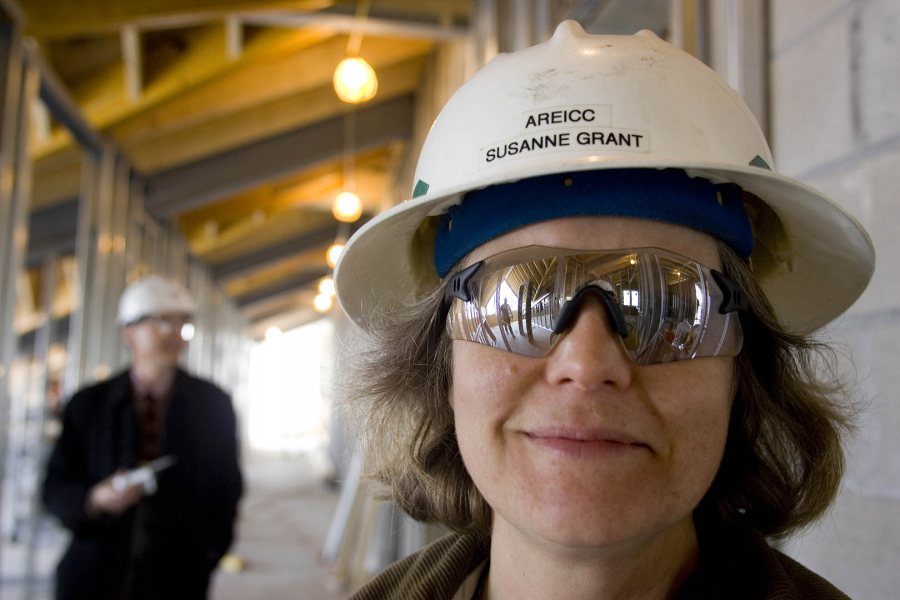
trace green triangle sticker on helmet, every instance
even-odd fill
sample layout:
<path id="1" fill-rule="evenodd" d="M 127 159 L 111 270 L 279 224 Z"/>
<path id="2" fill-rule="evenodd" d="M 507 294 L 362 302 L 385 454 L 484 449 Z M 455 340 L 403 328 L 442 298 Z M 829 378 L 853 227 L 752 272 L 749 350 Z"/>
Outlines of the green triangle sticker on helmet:
<path id="1" fill-rule="evenodd" d="M 429 184 L 424 181 L 420 179 L 416 183 L 413 190 L 412 197 L 417 198 L 426 194 L 429 188 Z"/>
<path id="2" fill-rule="evenodd" d="M 749 162 L 749 165 L 761 168 L 768 170 L 772 170 L 770 166 L 761 156 L 757 155 Z"/>

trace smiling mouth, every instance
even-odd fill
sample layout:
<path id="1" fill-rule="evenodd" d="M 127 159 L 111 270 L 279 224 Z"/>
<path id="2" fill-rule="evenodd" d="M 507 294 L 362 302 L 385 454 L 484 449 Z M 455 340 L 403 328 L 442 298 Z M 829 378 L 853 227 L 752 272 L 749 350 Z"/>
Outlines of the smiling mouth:
<path id="1" fill-rule="evenodd" d="M 583 457 L 595 455 L 609 455 L 626 454 L 642 450 L 651 450 L 648 445 L 626 434 L 620 432 L 588 431 L 562 431 L 548 430 L 546 431 L 527 431 L 523 432 L 526 439 L 537 446 L 566 456 Z"/>

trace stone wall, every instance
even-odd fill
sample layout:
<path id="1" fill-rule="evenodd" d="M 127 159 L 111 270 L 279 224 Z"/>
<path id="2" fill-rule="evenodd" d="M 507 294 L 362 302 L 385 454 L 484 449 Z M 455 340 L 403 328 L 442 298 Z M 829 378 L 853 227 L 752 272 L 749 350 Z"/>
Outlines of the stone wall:
<path id="1" fill-rule="evenodd" d="M 856 394 L 864 403 L 857 433 L 850 445 L 847 477 L 833 511 L 815 527 L 786 543 L 786 551 L 857 599 L 897 598 L 900 588 L 900 314 L 900 3 L 896 0 L 773 0 L 770 5 L 771 142 L 778 170 L 806 182 L 823 191 L 862 222 L 874 240 L 877 256 L 876 274 L 864 295 L 846 314 L 823 333 L 845 349 L 842 370 L 853 375 Z"/>

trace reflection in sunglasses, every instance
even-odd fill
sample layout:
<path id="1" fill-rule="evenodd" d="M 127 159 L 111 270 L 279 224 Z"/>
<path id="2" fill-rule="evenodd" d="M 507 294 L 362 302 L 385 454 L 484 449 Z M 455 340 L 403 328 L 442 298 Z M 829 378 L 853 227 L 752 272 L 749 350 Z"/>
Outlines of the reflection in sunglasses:
<path id="1" fill-rule="evenodd" d="M 550 352 L 556 340 L 565 333 L 585 296 L 595 296 L 601 300 L 629 356 L 640 364 L 651 364 L 709 356 L 734 356 L 739 352 L 743 339 L 738 312 L 746 309 L 745 295 L 723 275 L 686 257 L 656 248 L 632 249 L 607 252 L 591 252 L 535 247 L 518 249 L 492 257 L 463 269 L 448 282 L 445 308 L 447 312 L 447 333 L 451 339 L 470 341 L 527 356 L 538 357 Z"/>

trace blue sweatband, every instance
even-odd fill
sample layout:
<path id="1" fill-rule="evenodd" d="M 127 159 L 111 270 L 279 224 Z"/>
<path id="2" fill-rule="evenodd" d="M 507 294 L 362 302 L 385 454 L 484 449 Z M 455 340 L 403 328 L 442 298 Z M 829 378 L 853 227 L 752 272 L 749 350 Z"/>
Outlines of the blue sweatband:
<path id="1" fill-rule="evenodd" d="M 735 184 L 714 184 L 706 179 L 690 177 L 682 169 L 617 169 L 585 171 L 541 176 L 493 186 L 467 193 L 460 204 L 451 207 L 439 220 L 435 245 L 434 260 L 438 275 L 443 278 L 454 265 L 475 248 L 494 238 L 526 225 L 563 217 L 592 216 L 634 217 L 665 222 L 688 227 L 708 233 L 723 241 L 744 257 L 749 257 L 753 247 L 751 226 L 742 201 L 742 190 Z"/>

